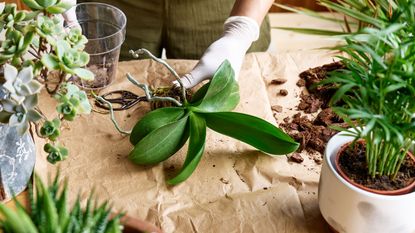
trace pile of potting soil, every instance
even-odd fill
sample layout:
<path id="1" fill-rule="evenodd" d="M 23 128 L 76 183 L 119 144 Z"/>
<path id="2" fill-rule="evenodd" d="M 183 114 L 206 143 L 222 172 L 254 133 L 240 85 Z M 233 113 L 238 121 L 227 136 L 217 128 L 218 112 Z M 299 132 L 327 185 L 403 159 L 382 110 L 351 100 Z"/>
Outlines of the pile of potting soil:
<path id="1" fill-rule="evenodd" d="M 297 86 L 306 88 L 309 93 L 302 93 L 299 105 L 297 107 L 298 111 L 303 111 L 305 115 L 300 112 L 291 117 L 285 118 L 283 123 L 280 124 L 280 127 L 300 144 L 300 146 L 297 152 L 301 152 L 305 150 L 311 154 L 323 154 L 328 141 L 337 131 L 328 127 L 334 125 L 342 127 L 347 127 L 347 124 L 327 106 L 330 100 L 337 88 L 333 85 L 315 86 L 321 81 L 327 78 L 327 74 L 332 71 L 345 68 L 343 64 L 336 62 L 319 67 L 313 68 L 303 72 L 299 75 L 301 79 L 297 82 Z M 303 160 L 299 153 L 294 153 L 290 160 L 301 163 Z M 317 156 L 313 158 L 317 163 L 321 163 L 321 157 Z M 320 111 L 316 117 L 314 117 L 309 113 L 315 113 Z"/>

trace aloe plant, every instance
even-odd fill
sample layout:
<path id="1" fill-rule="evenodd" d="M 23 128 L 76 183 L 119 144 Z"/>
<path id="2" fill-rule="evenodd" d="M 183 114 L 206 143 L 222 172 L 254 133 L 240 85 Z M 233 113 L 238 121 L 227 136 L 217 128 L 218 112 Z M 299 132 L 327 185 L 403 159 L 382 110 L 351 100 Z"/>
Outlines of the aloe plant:
<path id="1" fill-rule="evenodd" d="M 32 11 L 17 10 L 16 4 L 0 3 L 0 32 L 4 32 L 5 40 L 1 41 L 0 54 L 0 65 L 4 72 L 4 78 L 0 77 L 0 92 L 4 94 L 0 101 L 0 122 L 17 127 L 17 131 L 22 135 L 28 131 L 32 122 L 39 136 L 45 138 L 51 146 L 46 150 L 49 155 L 47 159 L 53 163 L 67 157 L 67 150 L 58 145 L 58 137 L 61 133 L 58 128 L 63 120 L 72 121 L 80 114 L 90 114 L 91 108 L 86 93 L 73 84 L 74 77 L 86 80 L 91 80 L 95 77 L 90 71 L 84 68 L 89 61 L 89 55 L 83 51 L 87 40 L 79 28 L 65 29 L 60 14 L 69 9 L 71 5 L 61 0 L 25 0 L 23 1 Z M 48 119 L 38 108 L 38 96 L 43 88 L 58 102 L 56 107 L 57 115 L 53 120 Z M 54 151 L 50 148 L 59 148 Z"/>
<path id="2" fill-rule="evenodd" d="M 39 177 L 35 176 L 35 190 L 29 184 L 29 206 L 26 208 L 15 199 L 16 211 L 0 202 L 0 213 L 2 217 L 0 220 L 0 230 L 7 233 L 55 233 L 59 232 L 76 233 L 86 232 L 97 233 L 121 233 L 123 228 L 120 222 L 121 215 L 117 215 L 111 219 L 111 209 L 107 201 L 98 206 L 91 192 L 87 201 L 85 209 L 81 209 L 81 201 L 79 196 L 71 208 L 68 199 L 68 194 L 69 190 L 67 182 L 60 182 L 58 174 L 52 183 L 47 187 Z"/>
<path id="3" fill-rule="evenodd" d="M 299 145 L 281 130 L 270 123 L 257 117 L 241 113 L 231 112 L 239 103 L 239 89 L 233 69 L 228 61 L 224 61 L 210 81 L 198 90 L 191 99 L 186 99 L 187 94 L 183 94 L 181 103 L 172 97 L 154 97 L 147 86 L 136 81 L 132 76 L 128 75 L 130 81 L 145 90 L 149 101 L 169 101 L 176 105 L 175 107 L 167 107 L 154 110 L 145 115 L 134 127 L 130 136 L 130 142 L 135 145 L 129 156 L 133 162 L 142 165 L 155 164 L 163 161 L 174 155 L 189 140 L 187 155 L 182 168 L 178 174 L 167 182 L 173 185 L 184 181 L 194 172 L 204 153 L 207 128 L 242 141 L 270 155 L 284 155 L 295 151 Z M 176 72 L 163 61 L 152 56 L 147 50 L 141 49 L 135 55 L 147 54 L 168 67 L 179 81 L 180 80 Z M 107 103 L 101 98 L 97 100 Z M 181 86 L 183 93 L 185 89 Z"/>

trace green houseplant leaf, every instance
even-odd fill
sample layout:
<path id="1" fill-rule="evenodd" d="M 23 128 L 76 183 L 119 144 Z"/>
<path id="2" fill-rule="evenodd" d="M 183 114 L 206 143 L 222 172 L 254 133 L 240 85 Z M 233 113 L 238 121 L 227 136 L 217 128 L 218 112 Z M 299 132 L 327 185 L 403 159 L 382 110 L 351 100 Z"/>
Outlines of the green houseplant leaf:
<path id="1" fill-rule="evenodd" d="M 186 158 L 183 166 L 181 170 L 177 176 L 170 180 L 166 182 L 169 184 L 174 185 L 184 181 L 191 175 L 196 168 L 200 161 L 204 152 L 206 135 L 206 123 L 204 118 L 195 113 L 190 113 L 189 116 L 190 130 L 190 134 L 189 145 Z"/>
<path id="2" fill-rule="evenodd" d="M 230 63 L 226 59 L 218 69 L 211 81 L 209 85 L 206 93 L 200 103 L 195 107 L 201 111 L 206 112 L 232 111 L 238 104 L 239 102 L 239 88 L 237 82 L 234 77 L 235 75 Z"/>
<path id="3" fill-rule="evenodd" d="M 133 162 L 143 165 L 153 164 L 164 161 L 178 151 L 190 137 L 186 159 L 180 172 L 173 178 L 167 181 L 168 184 L 174 185 L 185 181 L 196 169 L 203 155 L 205 144 L 207 127 L 225 135 L 232 137 L 247 143 L 266 153 L 277 155 L 283 155 L 293 152 L 298 148 L 299 144 L 275 126 L 259 118 L 240 113 L 224 112 L 233 110 L 239 102 L 239 88 L 234 76 L 233 69 L 228 61 L 224 61 L 212 78 L 210 82 L 201 87 L 196 93 L 191 100 L 180 102 L 174 107 L 157 109 L 149 113 L 136 124 L 130 136 L 130 142 L 135 145 L 129 156 Z M 128 79 L 135 85 L 144 90 L 149 101 L 153 98 L 147 85 L 138 82 L 129 75 Z M 171 69 L 165 62 L 152 58 Z M 169 101 L 165 97 L 164 101 Z"/>
<path id="4" fill-rule="evenodd" d="M 232 112 L 222 112 L 220 113 L 204 113 L 200 114 L 206 119 L 207 126 L 215 131 L 242 141 L 262 151 L 270 154 L 279 155 L 287 154 L 293 152 L 298 148 L 299 144 L 281 130 L 270 123 L 259 118 L 245 114 Z"/>
<path id="5" fill-rule="evenodd" d="M 185 131 L 188 118 L 188 114 L 179 120 L 163 126 L 153 131 L 146 136 L 136 144 L 134 150 L 130 153 L 129 157 L 134 163 L 145 165 L 158 163 L 165 160 L 171 156 L 179 150 L 183 145 L 183 138 L 186 134 Z"/>
<path id="6" fill-rule="evenodd" d="M 149 113 L 142 118 L 134 127 L 130 136 L 130 142 L 135 145 L 146 136 L 153 131 L 162 127 L 168 124 L 175 122 L 181 118 L 185 115 L 184 109 L 178 108 L 160 108 Z"/>

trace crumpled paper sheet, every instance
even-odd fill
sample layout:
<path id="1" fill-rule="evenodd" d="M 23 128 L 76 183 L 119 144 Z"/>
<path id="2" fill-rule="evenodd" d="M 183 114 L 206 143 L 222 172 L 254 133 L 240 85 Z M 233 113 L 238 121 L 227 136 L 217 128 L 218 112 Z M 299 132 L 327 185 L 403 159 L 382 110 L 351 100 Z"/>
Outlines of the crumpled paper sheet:
<path id="1" fill-rule="evenodd" d="M 290 163 L 286 156 L 272 157 L 256 150 L 250 146 L 212 131 L 208 130 L 204 156 L 197 169 L 188 180 L 178 186 L 168 186 L 164 181 L 179 171 L 186 155 L 186 146 L 168 160 L 155 166 L 140 166 L 128 161 L 127 156 L 133 147 L 126 136 L 119 134 L 112 124 L 108 115 L 94 112 L 90 115 L 80 117 L 75 122 L 65 123 L 60 142 L 70 150 L 70 157 L 59 164 L 62 176 L 69 178 L 71 190 L 71 199 L 74 200 L 79 192 L 85 192 L 93 189 L 101 199 L 110 199 L 116 209 L 127 211 L 130 215 L 144 219 L 162 228 L 164 232 L 287 232 L 294 233 L 307 232 L 314 233 L 329 232 L 318 210 L 317 193 L 320 166 L 307 158 L 303 164 Z M 241 102 L 235 111 L 251 114 L 275 124 L 276 122 L 270 107 L 276 103 L 284 106 L 284 112 L 276 116 L 278 122 L 288 115 L 292 115 L 298 102 L 299 88 L 295 86 L 300 72 L 308 68 L 330 62 L 329 55 L 297 54 L 284 54 L 276 56 L 265 53 L 247 54 L 239 79 Z M 144 93 L 127 81 L 124 75 L 128 72 L 141 82 L 147 82 L 153 85 L 161 85 L 174 78 L 160 64 L 147 60 L 120 62 L 116 81 L 110 88 L 103 90 L 101 94 L 114 90 L 127 89 L 139 94 Z M 128 111 L 117 112 L 116 116 L 123 129 L 131 129 L 139 119 L 149 111 L 148 103 L 141 103 Z M 277 97 L 276 93 L 279 87 L 267 85 L 271 80 L 278 77 L 283 77 L 290 80 L 282 86 L 291 92 L 288 97 Z M 188 72 L 196 63 L 195 61 L 169 60 L 168 62 L 181 74 Z M 55 173 L 57 166 L 47 164 L 44 159 L 37 162 L 37 172 L 44 176 L 48 173 Z M 53 114 L 54 100 L 43 96 L 41 100 L 41 109 L 47 114 Z M 42 149 L 42 139 L 36 138 L 38 152 L 46 156 Z"/>

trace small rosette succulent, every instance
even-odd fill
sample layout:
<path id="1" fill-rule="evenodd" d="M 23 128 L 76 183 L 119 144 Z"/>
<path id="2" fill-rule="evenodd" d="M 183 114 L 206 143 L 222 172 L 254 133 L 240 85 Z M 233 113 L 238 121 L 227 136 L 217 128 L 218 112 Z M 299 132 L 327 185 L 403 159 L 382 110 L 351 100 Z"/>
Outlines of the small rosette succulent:
<path id="1" fill-rule="evenodd" d="M 63 32 L 62 28 L 61 26 L 62 22 L 60 18 L 56 16 L 52 18 L 46 16 L 40 15 L 39 15 L 36 21 L 36 29 L 35 29 L 39 36 L 40 36 L 46 39 L 49 43 L 53 45 L 57 43 L 55 38 L 61 36 Z"/>
<path id="2" fill-rule="evenodd" d="M 3 2 L 1 3 L 0 4 L 0 27 L 3 28 L 12 28 L 15 24 L 20 22 L 25 19 L 26 15 L 26 13 L 21 11 L 19 12 L 18 13 L 16 4 L 7 4 L 7 5 Z"/>
<path id="3" fill-rule="evenodd" d="M 23 0 L 23 1 L 31 10 L 36 11 L 40 11 L 38 10 L 45 11 L 51 14 L 59 14 L 63 13 L 73 6 L 69 3 L 62 0 Z"/>
<path id="4" fill-rule="evenodd" d="M 21 63 L 21 58 L 27 51 L 34 36 L 34 32 L 29 32 L 24 35 L 19 31 L 11 29 L 6 31 L 5 37 L 5 41 L 1 42 L 0 55 L 0 63 L 3 63 L 8 60 L 12 58 L 11 62 L 13 65 L 17 65 Z"/>
<path id="5" fill-rule="evenodd" d="M 54 141 L 59 137 L 60 133 L 60 129 L 61 121 L 57 118 L 56 118 L 51 121 L 47 121 L 45 122 L 40 130 L 40 134 L 44 137 L 47 137 L 49 140 Z"/>
<path id="6" fill-rule="evenodd" d="M 33 95 L 25 98 L 24 102 L 20 105 L 15 105 L 17 104 L 9 99 L 1 100 L 0 103 L 2 110 L 0 113 L 0 123 L 8 123 L 12 127 L 16 127 L 19 134 L 23 135 L 28 130 L 30 122 L 35 122 L 39 121 L 42 117 L 35 109 L 37 105 L 38 100 L 37 99 L 37 95 Z"/>
<path id="7" fill-rule="evenodd" d="M 84 68 L 80 68 L 87 65 L 89 61 L 89 54 L 74 48 L 71 48 L 70 44 L 66 41 L 59 40 L 56 45 L 56 55 L 48 54 L 43 55 L 41 61 L 48 69 L 53 70 L 61 70 L 69 74 L 75 75 L 84 80 L 88 80 L 89 81 L 94 79 L 94 74 L 90 71 Z"/>
<path id="8" fill-rule="evenodd" d="M 27 96 L 29 96 L 40 93 L 42 86 L 39 82 L 34 79 L 33 74 L 33 70 L 31 66 L 23 68 L 20 72 L 13 66 L 6 64 L 4 67 L 4 77 L 6 81 L 3 85 L 3 89 L 8 93 L 11 100 L 15 101 L 17 105 L 21 105 Z"/>
<path id="9" fill-rule="evenodd" d="M 62 92 L 57 95 L 57 100 L 58 98 L 59 103 L 57 107 L 57 111 L 62 114 L 64 119 L 69 121 L 73 121 L 77 114 L 88 114 L 91 112 L 92 108 L 88 100 L 86 93 L 78 88 L 75 84 L 68 84 L 64 86 L 64 87 Z"/>
<path id="10" fill-rule="evenodd" d="M 82 50 L 84 49 L 85 45 L 88 41 L 87 39 L 82 33 L 81 29 L 77 27 L 73 27 L 75 28 L 71 28 L 66 37 L 65 38 L 65 39 L 72 47 L 73 48 L 77 49 Z"/>
<path id="11" fill-rule="evenodd" d="M 48 153 L 47 159 L 50 163 L 54 164 L 57 162 L 62 161 L 66 159 L 68 155 L 68 151 L 65 147 L 59 146 L 55 146 L 49 143 L 46 143 L 44 147 L 44 151 Z"/>

